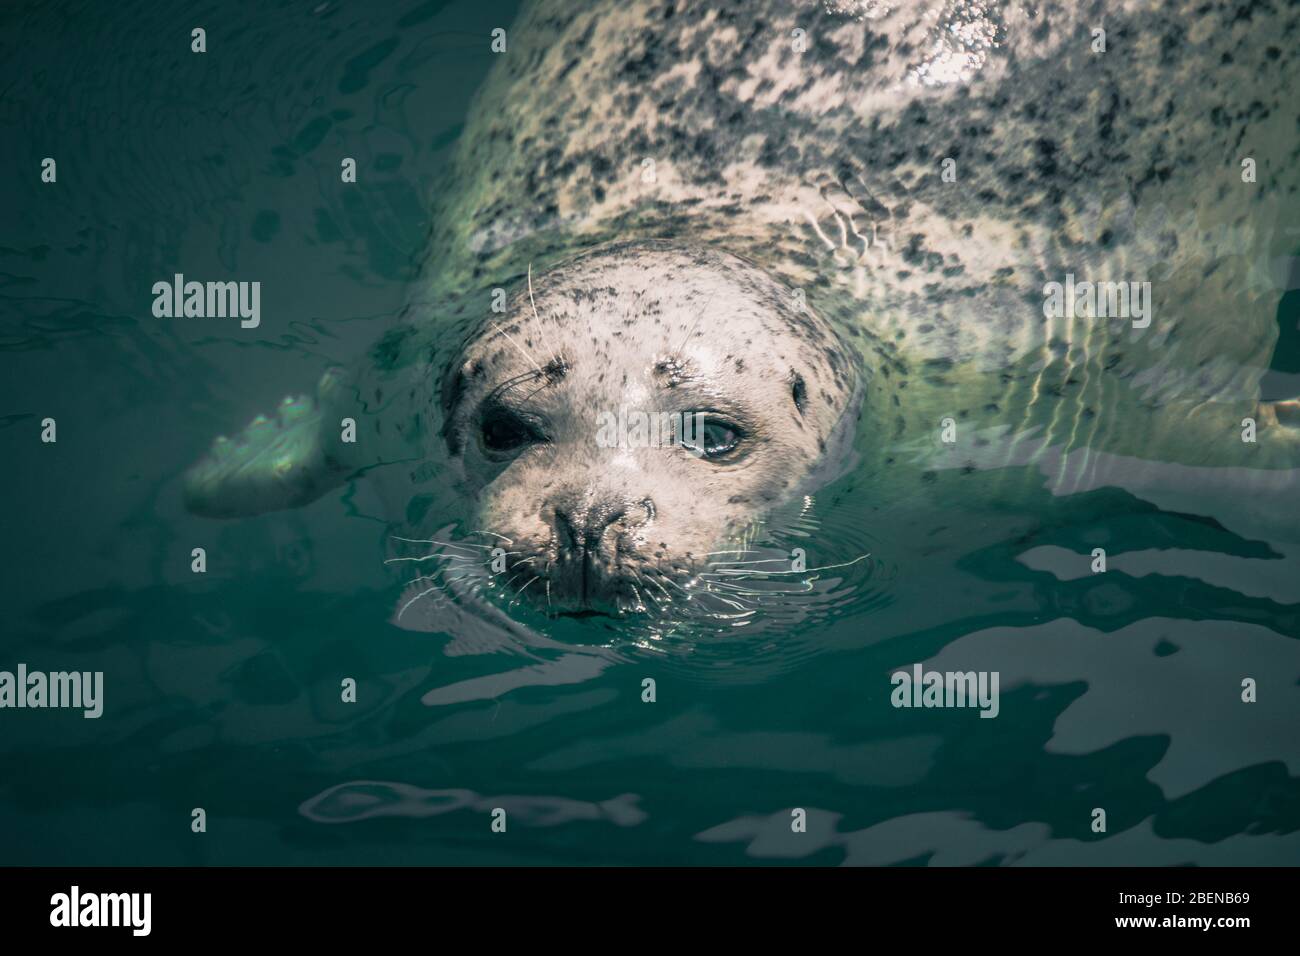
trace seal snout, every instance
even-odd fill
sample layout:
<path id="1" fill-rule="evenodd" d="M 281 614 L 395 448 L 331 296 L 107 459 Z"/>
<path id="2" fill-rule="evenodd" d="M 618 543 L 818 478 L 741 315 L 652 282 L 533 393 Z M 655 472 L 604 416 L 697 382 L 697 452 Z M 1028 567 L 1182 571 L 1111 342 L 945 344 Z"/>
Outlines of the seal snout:
<path id="1" fill-rule="evenodd" d="M 617 599 L 621 591 L 622 561 L 635 546 L 634 541 L 638 533 L 655 514 L 654 502 L 647 498 L 634 502 L 616 497 L 597 502 L 577 501 L 554 504 L 548 508 L 553 535 L 554 564 L 553 595 L 563 601 L 573 602 L 584 608 L 604 604 Z"/>

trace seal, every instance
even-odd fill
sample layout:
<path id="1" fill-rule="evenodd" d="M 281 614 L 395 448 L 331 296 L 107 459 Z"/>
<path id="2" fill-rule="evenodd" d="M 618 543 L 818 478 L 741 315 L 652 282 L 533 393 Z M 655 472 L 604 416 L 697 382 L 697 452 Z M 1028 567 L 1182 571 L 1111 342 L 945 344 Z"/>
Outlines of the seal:
<path id="1" fill-rule="evenodd" d="M 1289 100 L 1300 74 L 1296 20 L 1273 6 L 1119 2 L 1014 6 L 942 2 L 712 3 L 535 0 L 525 8 L 474 107 L 434 207 L 425 269 L 401 321 L 350 369 L 328 371 L 313 397 L 289 398 L 274 419 L 257 419 L 235 442 L 222 440 L 186 475 L 186 500 L 196 513 L 228 517 L 305 504 L 361 473 L 379 482 L 396 523 L 450 565 L 505 552 L 514 598 L 567 615 L 643 611 L 697 581 L 719 553 L 753 552 L 765 519 L 855 464 L 879 483 L 908 487 L 937 467 L 942 428 L 956 428 L 962 474 L 1055 456 L 1058 486 L 1095 480 L 1102 455 L 1255 472 L 1294 468 L 1300 446 L 1295 400 L 1264 401 L 1279 291 L 1268 265 L 1294 251 L 1282 227 L 1298 221 L 1300 150 Z M 597 440 L 602 422 L 628 411 L 704 422 L 694 439 L 650 446 Z M 1141 314 L 1049 309 L 1077 279 L 1095 290 L 1104 282 L 1142 286 Z M 449 544 L 434 532 L 453 525 L 481 537 Z M 1259 441 L 1241 439 L 1245 420 L 1259 427 Z M 753 610 L 738 590 L 737 614 Z"/>
<path id="2" fill-rule="evenodd" d="M 370 418 L 374 442 L 329 442 L 329 423 L 342 422 L 343 410 L 331 400 L 342 391 L 328 375 L 318 391 L 325 403 L 288 399 L 277 422 L 256 420 L 236 443 L 220 440 L 210 456 L 189 472 L 186 488 L 192 510 L 221 517 L 292 505 L 315 498 L 328 484 L 366 465 L 347 457 L 349 448 L 382 447 L 385 431 L 402 439 L 380 457 L 385 462 L 437 457 L 441 474 L 469 506 L 468 522 L 509 543 L 510 570 L 530 566 L 534 573 L 518 591 L 556 613 L 586 614 L 644 609 L 706 570 L 724 543 L 744 539 L 771 508 L 844 472 L 851 462 L 860 364 L 851 348 L 796 295 L 751 263 L 717 250 L 652 240 L 604 245 L 532 279 L 510 297 L 499 321 L 491 313 L 476 326 L 439 381 L 437 429 L 425 428 L 419 389 Z M 376 367 L 428 349 L 431 338 L 402 331 L 382 341 L 370 356 Z M 630 416 L 678 423 L 652 441 L 648 430 L 601 437 L 601 426 Z M 431 377 L 417 359 L 415 383 Z M 369 394 L 384 403 L 384 386 L 376 385 Z M 398 492 L 409 508 L 411 488 Z"/>

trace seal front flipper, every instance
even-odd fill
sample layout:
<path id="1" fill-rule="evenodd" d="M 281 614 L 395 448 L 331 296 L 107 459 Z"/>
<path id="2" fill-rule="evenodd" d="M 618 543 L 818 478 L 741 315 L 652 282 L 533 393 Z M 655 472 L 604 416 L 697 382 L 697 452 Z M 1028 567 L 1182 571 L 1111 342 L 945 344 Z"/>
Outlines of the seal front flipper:
<path id="1" fill-rule="evenodd" d="M 203 516 L 222 518 L 244 516 L 304 505 L 343 483 L 348 472 L 326 454 L 321 438 L 322 415 L 318 401 L 308 396 L 286 397 L 271 418 L 259 415 L 235 438 L 218 437 L 207 454 L 188 470 L 184 478 L 184 498 L 189 511 Z"/>

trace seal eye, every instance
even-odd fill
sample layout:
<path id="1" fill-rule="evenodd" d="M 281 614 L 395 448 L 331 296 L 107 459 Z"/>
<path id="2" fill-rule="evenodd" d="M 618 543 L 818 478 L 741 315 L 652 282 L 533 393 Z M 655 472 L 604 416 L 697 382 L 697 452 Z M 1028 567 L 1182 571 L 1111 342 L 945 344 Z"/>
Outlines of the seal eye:
<path id="1" fill-rule="evenodd" d="M 519 415 L 499 406 L 488 411 L 484 416 L 481 423 L 481 437 L 484 448 L 489 452 L 497 454 L 516 452 L 527 446 L 544 440 L 544 437 L 534 425 Z"/>
<path id="2" fill-rule="evenodd" d="M 744 438 L 744 432 L 740 427 L 723 420 L 710 417 L 708 413 L 685 416 L 686 421 L 695 421 L 696 427 L 683 435 L 680 444 L 693 455 L 712 460 L 724 459 L 732 454 Z"/>

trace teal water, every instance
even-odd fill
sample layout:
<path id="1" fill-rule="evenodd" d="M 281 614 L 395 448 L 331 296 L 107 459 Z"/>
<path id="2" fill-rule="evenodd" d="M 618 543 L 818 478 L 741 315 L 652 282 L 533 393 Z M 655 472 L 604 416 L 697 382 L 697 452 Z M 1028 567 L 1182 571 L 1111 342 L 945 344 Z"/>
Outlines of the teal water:
<path id="1" fill-rule="evenodd" d="M 1300 855 L 1300 550 L 1258 515 L 1277 501 L 1205 489 L 1159 501 L 1116 483 L 1060 490 L 1042 461 L 970 475 L 939 469 L 913 488 L 887 490 L 862 471 L 825 488 L 788 534 L 816 536 L 821 554 L 861 563 L 827 579 L 833 597 L 805 617 L 691 646 L 555 624 L 552 646 L 527 650 L 472 635 L 405 630 L 389 622 L 402 587 L 385 568 L 387 522 L 360 482 L 305 509 L 224 523 L 185 514 L 178 479 L 210 441 L 367 348 L 400 312 L 430 227 L 426 202 L 489 65 L 488 33 L 513 21 L 515 3 L 260 4 L 255 19 L 215 4 L 188 9 L 150 3 L 10 5 L 0 15 L 3 218 L 0 222 L 0 480 L 4 505 L 0 667 L 105 672 L 104 717 L 87 721 L 76 711 L 0 710 L 0 864 L 1296 864 Z M 262 326 L 153 318 L 151 285 L 174 274 L 262 280 Z M 966 709 L 895 709 L 889 674 L 919 661 L 940 670 L 995 669 L 1002 683 L 997 719 Z M 1300 368 L 1300 300 L 1293 291 L 1280 305 L 1279 388 Z M 1105 575 L 1077 572 L 1097 546 L 1120 556 Z M 339 157 L 358 158 L 359 182 L 339 188 Z M 207 28 L 209 53 L 190 53 L 192 27 Z M 39 182 L 43 157 L 57 158 L 57 183 Z M 1258 702 L 1240 703 L 1242 678 L 1258 681 Z M 207 549 L 207 573 L 191 573 L 194 547 Z M 44 418 L 57 420 L 57 443 L 40 442 Z M 807 832 L 791 832 L 791 809 L 806 810 Z M 191 811 L 206 810 L 207 833 L 191 832 Z M 507 810 L 507 832 L 492 832 L 491 810 Z M 356 703 L 339 699 L 344 678 L 357 681 Z M 1107 832 L 1093 832 L 1093 808 L 1106 809 Z"/>

